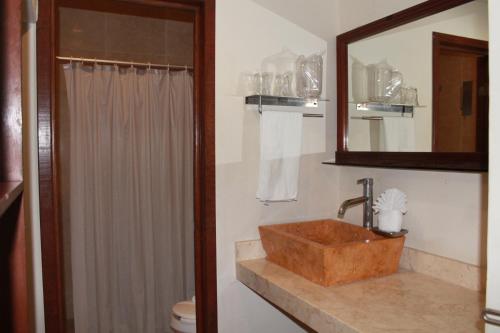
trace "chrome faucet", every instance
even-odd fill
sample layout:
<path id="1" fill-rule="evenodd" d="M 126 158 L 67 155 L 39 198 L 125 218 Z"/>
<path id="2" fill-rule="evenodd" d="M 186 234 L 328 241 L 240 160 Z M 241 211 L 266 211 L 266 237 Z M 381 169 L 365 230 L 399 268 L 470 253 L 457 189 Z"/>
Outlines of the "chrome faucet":
<path id="1" fill-rule="evenodd" d="M 338 212 L 338 218 L 343 218 L 347 209 L 351 207 L 356 205 L 363 204 L 363 227 L 369 229 L 369 230 L 373 228 L 373 178 L 365 178 L 357 181 L 357 184 L 363 184 L 363 196 L 351 199 L 345 200 L 341 205 Z"/>

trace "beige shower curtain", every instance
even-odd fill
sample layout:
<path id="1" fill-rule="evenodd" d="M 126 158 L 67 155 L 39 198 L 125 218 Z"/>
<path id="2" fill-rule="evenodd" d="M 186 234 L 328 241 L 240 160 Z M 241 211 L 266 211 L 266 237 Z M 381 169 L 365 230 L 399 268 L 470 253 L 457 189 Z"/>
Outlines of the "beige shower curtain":
<path id="1" fill-rule="evenodd" d="M 160 70 L 120 69 L 115 66 L 84 66 L 80 64 L 69 64 L 64 66 L 70 113 L 70 185 L 71 251 L 75 328 L 76 333 L 102 332 L 143 333 L 168 331 L 171 307 L 176 302 L 192 296 L 194 291 L 193 208 L 193 83 L 191 74 L 186 71 L 174 72 Z"/>

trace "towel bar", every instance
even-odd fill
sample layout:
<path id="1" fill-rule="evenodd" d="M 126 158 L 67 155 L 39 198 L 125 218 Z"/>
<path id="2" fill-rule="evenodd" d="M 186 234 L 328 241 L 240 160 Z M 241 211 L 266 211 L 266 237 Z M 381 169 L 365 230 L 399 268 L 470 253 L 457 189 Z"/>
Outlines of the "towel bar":
<path id="1" fill-rule="evenodd" d="M 250 96 L 246 96 L 245 100 L 245 104 L 250 105 L 257 105 L 259 113 L 263 113 L 262 107 L 263 105 L 270 106 L 302 107 L 309 108 L 317 108 L 319 103 L 319 99 L 311 99 L 292 97 L 273 96 L 261 95 L 254 95 Z M 308 113 L 302 113 L 304 117 L 324 118 L 324 114 Z"/>
<path id="2" fill-rule="evenodd" d="M 411 118 L 413 117 L 399 116 L 352 116 L 351 119 L 364 120 L 374 120 L 381 121 L 385 118 Z"/>

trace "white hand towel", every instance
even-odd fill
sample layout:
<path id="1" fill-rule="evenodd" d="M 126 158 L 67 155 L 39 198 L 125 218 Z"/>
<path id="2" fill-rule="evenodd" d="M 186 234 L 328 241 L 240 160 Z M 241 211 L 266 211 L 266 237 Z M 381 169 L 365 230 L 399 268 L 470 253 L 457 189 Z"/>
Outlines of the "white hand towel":
<path id="1" fill-rule="evenodd" d="M 260 148 L 261 146 L 260 157 L 259 184 L 257 194 L 257 198 L 264 202 L 281 201 L 291 201 L 297 199 L 302 138 L 302 124 L 303 118 L 302 114 L 297 112 L 266 111 L 262 113 L 260 123 Z"/>
<path id="2" fill-rule="evenodd" d="M 383 151 L 401 152 L 405 152 L 415 151 L 415 126 L 413 118 L 397 117 L 384 117 L 383 122 L 383 139 L 382 141 Z"/>
<path id="3" fill-rule="evenodd" d="M 415 121 L 413 118 L 409 118 L 401 117 L 400 136 L 400 144 L 399 151 L 404 152 L 411 152 L 415 151 L 416 147 L 415 138 L 416 137 L 415 130 Z"/>

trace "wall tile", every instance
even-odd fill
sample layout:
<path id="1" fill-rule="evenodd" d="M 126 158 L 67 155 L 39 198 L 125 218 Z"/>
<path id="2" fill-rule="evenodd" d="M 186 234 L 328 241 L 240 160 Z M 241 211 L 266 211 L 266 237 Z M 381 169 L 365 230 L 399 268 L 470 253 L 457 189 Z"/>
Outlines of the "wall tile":
<path id="1" fill-rule="evenodd" d="M 141 17 L 105 13 L 67 8 L 62 8 L 60 14 L 60 46 L 59 55 L 79 57 L 113 59 L 119 60 L 193 66 L 193 24 L 189 23 Z"/>
<path id="2" fill-rule="evenodd" d="M 83 49 L 67 48 L 63 48 L 61 47 L 66 45 L 60 45 L 60 47 L 58 55 L 63 56 L 71 57 L 94 58 L 100 58 L 98 59 L 106 58 L 106 54 L 105 54 L 104 50 L 87 50 Z"/>
<path id="3" fill-rule="evenodd" d="M 130 54 L 163 54 L 165 49 L 165 41 L 163 37 L 164 31 L 164 20 L 124 15 L 108 14 L 107 17 L 106 50 L 108 52 L 114 52 Z"/>
<path id="4" fill-rule="evenodd" d="M 59 43 L 63 48 L 68 49 L 94 51 L 104 50 L 105 44 L 105 40 L 103 37 L 105 30 L 105 14 L 93 11 L 81 10 L 66 8 L 60 8 L 60 18 Z"/>
<path id="5" fill-rule="evenodd" d="M 170 21 L 165 21 L 165 31 L 166 61 L 172 64 L 182 65 L 186 64 L 191 66 L 193 63 L 193 24 L 184 22 Z"/>

